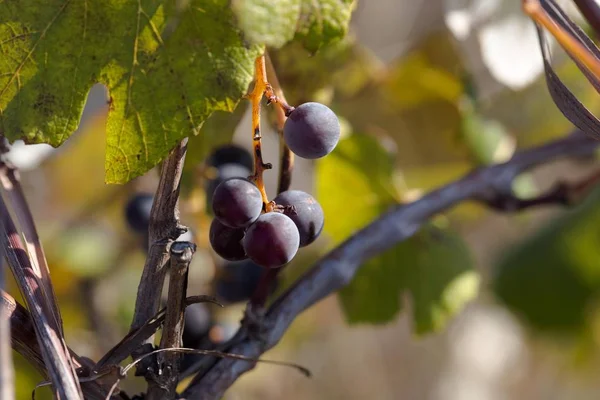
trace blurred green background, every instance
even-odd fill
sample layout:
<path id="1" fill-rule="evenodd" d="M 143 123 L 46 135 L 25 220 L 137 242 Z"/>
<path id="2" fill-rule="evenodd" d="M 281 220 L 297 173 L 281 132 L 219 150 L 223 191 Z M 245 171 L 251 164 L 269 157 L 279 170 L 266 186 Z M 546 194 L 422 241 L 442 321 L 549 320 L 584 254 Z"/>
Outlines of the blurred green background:
<path id="1" fill-rule="evenodd" d="M 310 381 L 287 369 L 262 364 L 238 381 L 225 396 L 229 399 L 521 399 L 598 399 L 600 360 L 600 190 L 582 205 L 569 211 L 554 207 L 526 211 L 517 215 L 499 215 L 477 204 L 466 203 L 433 220 L 414 237 L 366 264 L 351 285 L 301 315 L 280 344 L 264 357 L 300 363 L 314 372 Z M 298 159 L 292 187 L 314 193 L 326 212 L 326 228 L 317 244 L 302 250 L 286 271 L 281 290 L 330 249 L 397 202 L 413 201 L 425 192 L 459 177 L 473 167 L 507 160 L 517 149 L 530 147 L 567 134 L 572 128 L 552 103 L 546 88 L 533 25 L 521 14 L 519 2 L 440 0 L 422 1 L 384 0 L 359 3 L 353 17 L 351 35 L 344 41 L 311 55 L 294 43 L 270 54 L 290 105 L 312 100 L 326 103 L 341 117 L 344 137 L 333 154 L 316 162 Z M 141 239 L 128 230 L 123 217 L 123 205 L 134 192 L 155 190 L 158 176 L 155 170 L 125 186 L 104 185 L 104 125 L 107 111 L 104 88 L 97 86 L 90 95 L 80 130 L 59 149 L 51 152 L 46 146 L 15 146 L 9 156 L 22 168 L 23 181 L 46 251 L 64 322 L 68 344 L 78 353 L 97 360 L 128 331 L 144 257 Z M 248 104 L 243 101 L 233 114 L 217 114 L 206 123 L 200 136 L 190 139 L 181 207 L 183 223 L 189 226 L 199 247 L 191 268 L 189 294 L 210 294 L 217 267 L 206 237 L 211 218 L 205 214 L 203 158 L 217 146 L 231 141 L 249 148 L 251 141 Z M 596 157 L 555 162 L 520 177 L 514 188 L 519 196 L 531 196 L 550 187 L 557 179 L 579 179 L 597 168 Z M 556 45 L 555 69 L 589 109 L 599 111 L 599 96 Z M 264 155 L 276 168 L 266 174 L 269 193 L 274 196 L 278 159 L 272 114 L 265 113 Z M 41 378 L 15 353 L 18 399 L 26 399 Z M 232 325 L 242 316 L 243 303 L 215 311 L 217 320 Z M 144 390 L 144 380 L 132 377 L 122 386 L 130 395 Z M 18 288 L 11 281 L 8 291 L 18 298 Z M 39 389 L 39 399 L 49 395 L 48 389 Z"/>

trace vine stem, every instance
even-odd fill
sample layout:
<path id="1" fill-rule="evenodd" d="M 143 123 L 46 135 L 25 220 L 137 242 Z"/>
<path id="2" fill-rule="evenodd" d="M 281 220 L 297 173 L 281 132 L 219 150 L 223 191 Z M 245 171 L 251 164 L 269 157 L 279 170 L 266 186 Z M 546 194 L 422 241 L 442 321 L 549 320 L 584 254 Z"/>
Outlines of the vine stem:
<path id="1" fill-rule="evenodd" d="M 416 233 L 421 225 L 433 217 L 464 201 L 474 200 L 504 212 L 542 205 L 563 204 L 565 196 L 561 193 L 555 197 L 546 196 L 543 202 L 514 203 L 516 199 L 512 191 L 513 180 L 521 173 L 559 158 L 572 157 L 590 154 L 600 143 L 579 131 L 575 133 L 538 147 L 516 153 L 509 161 L 474 170 L 463 177 L 432 191 L 411 203 L 397 205 L 346 240 L 312 267 L 268 307 L 261 321 L 261 335 L 245 334 L 246 327 L 242 326 L 235 343 L 227 348 L 228 352 L 255 358 L 276 345 L 298 315 L 316 303 L 350 283 L 364 261 L 379 254 Z M 207 371 L 203 371 L 182 394 L 182 398 L 200 400 L 219 399 L 238 377 L 254 367 L 254 363 L 240 360 L 219 360 Z M 593 176 L 581 184 L 568 185 L 582 195 L 597 184 Z M 567 196 L 574 201 L 580 200 L 580 196 Z"/>
<path id="2" fill-rule="evenodd" d="M 550 17 L 541 4 L 540 0 L 522 0 L 522 6 L 525 13 L 538 24 L 544 27 L 574 59 L 578 61 L 586 67 L 594 76 L 598 80 L 600 80 L 600 61 L 572 35 L 561 27 Z"/>
<path id="3" fill-rule="evenodd" d="M 292 109 L 287 103 L 276 73 L 275 69 L 268 53 L 265 53 L 266 67 L 266 71 L 269 82 L 271 83 L 274 94 L 280 107 L 276 107 L 276 128 L 279 136 L 280 146 L 280 164 L 278 185 L 277 194 L 286 191 L 291 187 L 291 181 L 294 165 L 294 155 L 285 142 L 283 134 L 284 126 L 287 119 L 288 109 L 291 113 Z"/>
<path id="4" fill-rule="evenodd" d="M 264 184 L 263 173 L 266 170 L 272 169 L 272 164 L 263 162 L 260 124 L 261 106 L 261 101 L 264 95 L 267 99 L 269 104 L 274 103 L 278 105 L 279 109 L 283 111 L 283 119 L 292 112 L 294 108 L 288 105 L 283 96 L 277 96 L 267 78 L 267 73 L 265 55 L 263 54 L 255 59 L 254 84 L 252 91 L 247 96 L 252 105 L 252 128 L 254 167 L 252 179 L 260 191 L 263 201 L 263 207 L 266 212 L 272 211 L 273 204 L 269 202 Z"/>
<path id="5" fill-rule="evenodd" d="M 265 62 L 264 54 L 255 59 L 255 77 L 253 90 L 249 93 L 248 97 L 252 105 L 252 119 L 254 170 L 252 179 L 260 191 L 262 198 L 264 211 L 269 211 L 270 205 L 264 184 L 263 175 L 264 171 L 272 168 L 272 164 L 263 162 L 260 123 L 261 101 L 269 85 L 266 75 Z"/>

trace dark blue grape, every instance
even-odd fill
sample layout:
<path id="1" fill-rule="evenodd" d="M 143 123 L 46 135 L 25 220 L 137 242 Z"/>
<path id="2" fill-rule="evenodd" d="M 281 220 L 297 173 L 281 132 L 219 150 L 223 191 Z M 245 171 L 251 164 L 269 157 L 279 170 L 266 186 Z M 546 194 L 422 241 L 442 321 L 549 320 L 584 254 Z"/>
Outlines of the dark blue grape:
<path id="1" fill-rule="evenodd" d="M 222 266 L 222 269 L 217 276 L 215 283 L 215 294 L 218 300 L 227 303 L 235 303 L 249 300 L 256 290 L 260 282 L 262 277 L 265 273 L 265 269 L 249 259 L 244 261 L 228 263 Z M 274 280 L 268 292 L 273 293 L 276 289 L 278 280 Z"/>
<path id="2" fill-rule="evenodd" d="M 129 200 L 125 207 L 125 217 L 130 228 L 139 233 L 143 233 L 148 231 L 151 210 L 153 202 L 153 196 L 150 194 L 141 193 L 136 195 Z"/>
<path id="3" fill-rule="evenodd" d="M 246 149 L 236 145 L 229 144 L 215 149 L 207 159 L 206 163 L 210 166 L 217 167 L 217 168 L 225 164 L 235 164 L 243 166 L 249 170 L 253 169 L 253 158 L 251 153 Z"/>
<path id="4" fill-rule="evenodd" d="M 279 267 L 291 261 L 295 255 L 299 247 L 299 233 L 293 221 L 288 217 L 283 214 L 275 212 L 262 214 L 247 230 L 242 242 L 247 256 L 253 261 L 264 267 L 271 268 Z"/>
<path id="5" fill-rule="evenodd" d="M 234 163 L 227 163 L 219 166 L 216 171 L 217 174 L 215 178 L 208 181 L 206 185 L 207 205 L 210 211 L 212 208 L 212 198 L 215 190 L 217 186 L 226 180 L 232 178 L 248 178 L 252 173 L 250 169 L 243 165 Z"/>
<path id="6" fill-rule="evenodd" d="M 213 209 L 215 217 L 221 222 L 229 227 L 238 228 L 246 227 L 255 221 L 259 216 L 262 210 L 263 205 L 261 193 L 257 187 L 252 183 L 245 179 L 239 178 L 231 178 L 221 183 L 215 190 L 213 197 Z"/>
<path id="7" fill-rule="evenodd" d="M 185 321 L 182 339 L 183 347 L 194 348 L 207 336 L 212 324 L 212 318 L 209 307 L 206 304 L 200 303 L 188 305 L 185 310 Z"/>
<path id="8" fill-rule="evenodd" d="M 298 190 L 289 190 L 278 195 L 274 200 L 277 205 L 283 206 L 284 214 L 291 218 L 298 229 L 300 236 L 300 248 L 313 242 L 320 234 L 324 225 L 324 214 L 322 209 L 318 202 L 309 194 Z"/>
<path id="9" fill-rule="evenodd" d="M 221 257 L 230 261 L 239 261 L 247 258 L 241 242 L 244 236 L 244 228 L 231 228 L 223 224 L 215 218 L 211 224 L 209 232 L 209 240 L 214 251 Z"/>
<path id="10" fill-rule="evenodd" d="M 320 158 L 328 154 L 334 149 L 338 142 L 340 137 L 340 126 L 338 118 L 333 111 L 326 106 L 322 104 L 314 102 L 308 102 L 299 106 L 292 111 L 285 123 L 284 128 L 284 135 L 285 141 L 291 151 L 300 157 L 308 159 L 315 159 Z"/>

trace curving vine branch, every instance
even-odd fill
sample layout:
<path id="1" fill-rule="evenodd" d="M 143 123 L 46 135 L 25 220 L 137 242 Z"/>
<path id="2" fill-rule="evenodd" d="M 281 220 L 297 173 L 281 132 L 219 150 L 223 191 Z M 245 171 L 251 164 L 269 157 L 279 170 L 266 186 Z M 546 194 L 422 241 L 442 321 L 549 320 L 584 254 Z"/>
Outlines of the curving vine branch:
<path id="1" fill-rule="evenodd" d="M 505 212 L 512 212 L 528 207 L 551 204 L 573 204 L 600 182 L 600 174 L 596 173 L 581 182 L 574 184 L 563 183 L 536 199 L 522 200 L 515 197 L 511 189 L 514 179 L 525 171 L 560 158 L 588 155 L 599 146 L 600 142 L 577 131 L 572 134 L 544 145 L 517 153 L 507 162 L 474 170 L 462 178 L 430 192 L 414 202 L 398 205 L 349 238 L 312 267 L 265 311 L 258 320 L 249 316 L 256 315 L 256 310 L 249 309 L 238 333 L 227 351 L 231 353 L 256 358 L 277 344 L 291 324 L 300 313 L 348 284 L 365 261 L 379 254 L 415 234 L 422 225 L 434 216 L 464 201 L 476 201 Z M 241 375 L 254 367 L 255 363 L 241 360 L 219 359 L 205 372 L 197 375 L 181 396 L 185 399 L 218 399 Z"/>

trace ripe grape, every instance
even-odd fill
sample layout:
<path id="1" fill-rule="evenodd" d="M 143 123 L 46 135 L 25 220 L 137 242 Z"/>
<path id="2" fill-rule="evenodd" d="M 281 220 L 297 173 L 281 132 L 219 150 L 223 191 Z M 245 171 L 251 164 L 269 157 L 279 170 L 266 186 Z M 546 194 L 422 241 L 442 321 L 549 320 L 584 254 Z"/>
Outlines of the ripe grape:
<path id="1" fill-rule="evenodd" d="M 324 225 L 324 214 L 322 209 L 318 202 L 309 194 L 298 190 L 290 190 L 279 194 L 274 200 L 277 205 L 284 206 L 284 214 L 291 218 L 298 229 L 300 236 L 300 247 L 303 247 L 313 242 L 320 234 Z"/>
<path id="2" fill-rule="evenodd" d="M 197 303 L 188 306 L 185 310 L 185 319 L 182 339 L 183 347 L 188 347 L 195 348 L 207 334 L 212 324 L 212 318 L 207 304 Z"/>
<path id="3" fill-rule="evenodd" d="M 284 135 L 285 141 L 291 151 L 300 157 L 310 159 L 316 159 L 324 156 L 330 153 L 338 143 L 340 135 L 340 126 L 338 118 L 333 111 L 326 106 L 322 104 L 314 102 L 309 102 L 301 105 L 294 109 L 288 117 L 284 126 Z"/>
<path id="4" fill-rule="evenodd" d="M 215 285 L 215 294 L 218 300 L 227 303 L 234 303 L 248 300 L 254 294 L 265 271 L 264 268 L 250 260 L 228 263 L 222 266 L 222 271 L 217 277 Z M 278 281 L 274 279 L 268 292 L 272 293 L 276 289 Z"/>
<path id="5" fill-rule="evenodd" d="M 151 210 L 153 201 L 153 196 L 150 194 L 142 193 L 136 195 L 129 200 L 125 207 L 125 217 L 128 224 L 134 231 L 142 233 L 148 231 Z"/>
<path id="6" fill-rule="evenodd" d="M 233 228 L 240 228 L 248 226 L 258 218 L 262 210 L 263 205 L 261 193 L 257 187 L 252 183 L 245 179 L 239 178 L 231 178 L 221 183 L 215 190 L 213 197 L 213 209 L 215 217 L 219 219 L 224 224 Z"/>
<path id="7" fill-rule="evenodd" d="M 217 186 L 226 180 L 232 178 L 247 178 L 252 174 L 251 170 L 244 165 L 239 164 L 235 163 L 227 163 L 221 165 L 217 167 L 217 174 L 216 178 L 209 180 L 206 185 L 207 203 L 208 208 L 212 211 L 212 200 L 214 192 Z"/>
<path id="8" fill-rule="evenodd" d="M 271 268 L 282 266 L 290 261 L 295 255 L 299 247 L 300 238 L 298 230 L 292 220 L 284 214 L 273 212 L 263 214 L 248 228 L 242 241 L 246 254 L 251 260 L 264 267 Z"/>
<path id="9" fill-rule="evenodd" d="M 207 158 L 207 164 L 217 168 L 225 164 L 235 164 L 243 166 L 247 169 L 251 170 L 253 167 L 253 158 L 250 152 L 239 146 L 230 144 L 218 148 Z"/>
<path id="10" fill-rule="evenodd" d="M 211 224 L 209 232 L 209 240 L 214 251 L 221 257 L 230 261 L 236 261 L 243 260 L 247 258 L 241 242 L 244 236 L 244 232 L 243 228 L 231 228 L 223 224 L 215 218 Z"/>

